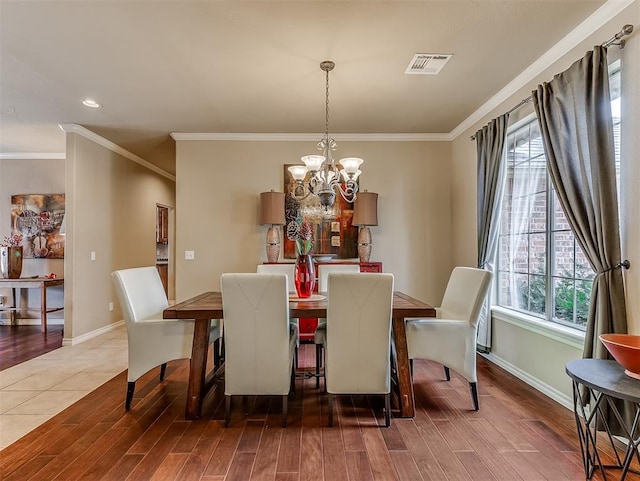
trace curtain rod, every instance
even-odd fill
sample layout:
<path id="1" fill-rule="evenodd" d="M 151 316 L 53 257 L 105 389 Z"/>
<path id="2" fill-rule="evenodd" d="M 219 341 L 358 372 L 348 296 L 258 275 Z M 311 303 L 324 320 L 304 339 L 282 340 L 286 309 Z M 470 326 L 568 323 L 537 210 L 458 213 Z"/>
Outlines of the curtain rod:
<path id="1" fill-rule="evenodd" d="M 630 35 L 634 30 L 634 26 L 630 24 L 625 24 L 621 30 L 608 40 L 601 44 L 602 47 L 607 48 L 612 45 L 617 45 L 620 49 L 624 48 L 626 42 L 623 37 Z M 528 97 L 522 100 L 517 104 L 506 112 L 506 113 L 510 114 L 521 107 L 533 100 L 532 94 L 528 96 Z M 476 139 L 476 135 L 472 135 L 470 138 L 472 141 Z"/>

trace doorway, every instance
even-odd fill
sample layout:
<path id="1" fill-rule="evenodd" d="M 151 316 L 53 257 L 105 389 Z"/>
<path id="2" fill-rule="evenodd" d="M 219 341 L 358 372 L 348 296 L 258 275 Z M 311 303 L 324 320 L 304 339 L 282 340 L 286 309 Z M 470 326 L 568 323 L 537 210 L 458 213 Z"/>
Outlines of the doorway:
<path id="1" fill-rule="evenodd" d="M 159 273 L 167 298 L 169 298 L 169 263 L 170 251 L 169 244 L 170 240 L 169 219 L 169 207 L 158 204 L 156 206 L 156 267 Z"/>

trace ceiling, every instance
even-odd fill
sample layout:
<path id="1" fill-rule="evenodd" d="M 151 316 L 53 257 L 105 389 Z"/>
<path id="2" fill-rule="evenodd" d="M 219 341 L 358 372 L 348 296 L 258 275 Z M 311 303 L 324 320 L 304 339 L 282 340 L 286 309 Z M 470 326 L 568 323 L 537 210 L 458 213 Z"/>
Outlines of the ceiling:
<path id="1" fill-rule="evenodd" d="M 175 170 L 175 144 L 169 133 L 320 133 L 324 131 L 325 77 L 318 64 L 327 58 L 337 64 L 330 76 L 330 133 L 450 133 L 533 62 L 606 2 L 585 0 L 355 1 L 228 1 L 148 0 L 40 1 L 0 0 L 0 154 L 64 153 L 66 137 L 57 124 L 76 123 L 173 174 Z M 415 53 L 454 54 L 439 75 L 406 75 L 404 71 Z M 91 97 L 103 106 L 90 110 L 80 102 Z"/>

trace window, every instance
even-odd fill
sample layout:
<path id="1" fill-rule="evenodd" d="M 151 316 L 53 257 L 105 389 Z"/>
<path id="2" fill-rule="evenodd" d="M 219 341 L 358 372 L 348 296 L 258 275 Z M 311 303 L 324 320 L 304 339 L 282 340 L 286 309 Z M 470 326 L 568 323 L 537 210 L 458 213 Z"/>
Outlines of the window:
<path id="1" fill-rule="evenodd" d="M 594 272 L 573 235 L 557 197 L 546 168 L 546 158 L 536 117 L 522 124 L 514 126 L 507 135 L 506 154 L 506 182 L 504 195 L 498 248 L 497 287 L 497 304 L 531 315 L 584 330 L 587 319 Z M 617 172 L 619 172 L 620 118 L 620 69 L 617 61 L 610 71 L 610 78 Z"/>

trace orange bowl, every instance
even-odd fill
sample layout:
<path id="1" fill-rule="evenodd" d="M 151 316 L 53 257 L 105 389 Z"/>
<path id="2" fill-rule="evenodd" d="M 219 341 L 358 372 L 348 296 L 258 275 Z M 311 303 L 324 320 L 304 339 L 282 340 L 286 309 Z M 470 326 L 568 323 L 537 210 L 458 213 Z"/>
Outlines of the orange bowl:
<path id="1" fill-rule="evenodd" d="M 609 352 L 620 365 L 625 368 L 625 374 L 640 380 L 640 335 L 622 334 L 603 334 L 598 337 Z"/>

